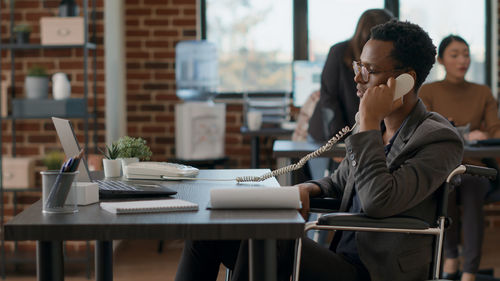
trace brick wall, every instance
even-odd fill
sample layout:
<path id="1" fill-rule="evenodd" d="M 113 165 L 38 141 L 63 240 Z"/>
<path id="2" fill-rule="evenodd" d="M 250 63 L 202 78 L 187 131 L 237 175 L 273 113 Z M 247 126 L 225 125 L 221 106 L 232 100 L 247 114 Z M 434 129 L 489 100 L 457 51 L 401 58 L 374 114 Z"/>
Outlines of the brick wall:
<path id="1" fill-rule="evenodd" d="M 93 112 L 93 96 L 92 92 L 93 84 L 92 76 L 84 77 L 83 68 L 83 49 L 46 49 L 44 50 L 23 50 L 15 51 L 15 98 L 24 98 L 24 80 L 28 69 L 34 65 L 41 65 L 46 67 L 49 73 L 62 72 L 66 73 L 71 82 L 71 96 L 75 98 L 82 98 L 84 94 L 84 79 L 88 79 L 89 95 L 88 105 L 89 112 Z M 36 186 L 40 186 L 40 177 L 38 172 L 46 169 L 43 165 L 41 159 L 46 153 L 55 150 L 62 151 L 50 119 L 29 119 L 25 120 L 16 120 L 14 124 L 9 120 L 2 120 L 2 155 L 12 155 L 12 126 L 15 126 L 16 157 L 34 157 L 36 161 Z M 30 44 L 40 44 L 40 26 L 39 21 L 41 17 L 55 16 L 60 1 L 52 0 L 41 1 L 36 0 L 15 1 L 14 19 L 16 24 L 23 23 L 31 25 L 32 29 L 30 40 Z M 97 90 L 99 141 L 102 145 L 104 138 L 104 60 L 103 37 L 103 1 L 97 1 L 96 41 L 98 45 L 97 51 Z M 6 192 L 4 196 L 5 210 L 5 220 L 9 220 L 14 213 L 14 200 L 17 206 L 17 213 L 40 198 L 40 192 L 17 192 L 15 201 L 13 192 Z M 2 70 L 1 74 L 3 95 L 8 89 L 9 99 L 13 84 L 11 80 L 11 68 L 10 51 L 3 50 L 1 54 Z M 8 43 L 10 36 L 10 7 L 6 1 L 0 1 L 2 18 L 0 24 L 2 35 L 2 43 Z M 83 120 L 74 118 L 75 131 L 80 142 L 84 143 Z M 67 252 L 82 252 L 85 247 L 85 242 L 72 242 L 67 244 Z M 18 243 L 18 250 L 34 252 L 35 246 L 33 242 L 27 241 Z M 11 241 L 5 244 L 8 251 L 13 251 L 14 245 Z M 92 61 L 89 57 L 88 68 L 91 75 L 93 67 Z M 83 1 L 77 1 L 81 9 Z M 88 129 L 92 132 L 93 121 Z M 92 144 L 89 148 L 92 152 L 94 148 Z M 93 51 L 89 51 L 89 55 L 93 55 Z M 51 92 L 49 88 L 49 98 L 51 98 Z M 91 141 L 92 134 L 88 137 Z"/>

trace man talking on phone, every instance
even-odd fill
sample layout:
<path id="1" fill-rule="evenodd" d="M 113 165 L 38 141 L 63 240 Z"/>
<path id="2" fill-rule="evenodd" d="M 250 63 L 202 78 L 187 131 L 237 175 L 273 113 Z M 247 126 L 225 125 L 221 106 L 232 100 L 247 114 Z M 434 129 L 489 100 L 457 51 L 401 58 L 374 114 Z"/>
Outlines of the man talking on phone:
<path id="1" fill-rule="evenodd" d="M 332 176 L 298 185 L 303 207 L 301 214 L 307 219 L 310 197 L 334 197 L 342 200 L 340 211 L 347 212 L 364 213 L 368 216 L 378 218 L 400 215 L 406 215 L 432 222 L 435 218 L 438 201 L 434 193 L 445 180 L 448 174 L 461 163 L 463 148 L 461 138 L 447 120 L 438 114 L 427 112 L 417 93 L 435 61 L 436 49 L 427 33 L 415 24 L 394 20 L 372 28 L 370 40 L 365 44 L 359 61 L 353 63 L 357 93 L 360 99 L 358 129 L 345 140 L 346 156 Z M 391 233 L 357 232 L 344 231 L 337 233 L 329 248 L 324 248 L 308 238 L 303 238 L 300 277 L 300 281 L 345 281 L 426 280 L 430 271 L 432 255 L 432 236 Z M 231 269 L 235 269 L 232 280 L 248 280 L 246 243 L 237 241 L 187 241 L 175 280 L 216 280 L 217 272 L 221 262 Z M 278 270 L 279 280 L 289 280 L 293 263 L 293 241 L 279 241 L 278 246 Z M 394 100 L 396 84 L 395 78 L 404 73 L 411 75 L 415 82 L 412 89 L 402 97 Z"/>

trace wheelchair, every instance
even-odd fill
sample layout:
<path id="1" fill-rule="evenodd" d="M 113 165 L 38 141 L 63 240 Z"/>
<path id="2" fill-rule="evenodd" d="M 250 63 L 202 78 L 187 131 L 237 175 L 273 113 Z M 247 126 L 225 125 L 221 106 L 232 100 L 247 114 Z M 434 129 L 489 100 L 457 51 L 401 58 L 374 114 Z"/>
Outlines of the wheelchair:
<path id="1" fill-rule="evenodd" d="M 436 219 L 432 224 L 421 219 L 404 216 L 396 216 L 384 218 L 372 218 L 360 213 L 331 213 L 322 215 L 315 221 L 306 223 L 305 232 L 312 230 L 342 230 L 357 231 L 380 232 L 389 232 L 434 235 L 434 251 L 432 271 L 430 274 L 431 280 L 439 280 L 441 273 L 441 268 L 442 250 L 445 230 L 451 222 L 447 216 L 448 196 L 451 187 L 458 184 L 459 177 L 456 177 L 461 174 L 467 174 L 485 177 L 492 179 L 496 177 L 497 172 L 495 169 L 469 165 L 460 165 L 450 173 L 445 182 L 436 190 L 438 197 L 438 206 L 436 214 Z M 299 280 L 302 240 L 300 237 L 296 242 L 294 265 L 294 270 L 292 274 L 292 280 L 297 281 Z M 330 206 L 332 202 L 321 203 L 321 199 L 310 202 L 313 209 L 319 202 L 321 210 Z"/>

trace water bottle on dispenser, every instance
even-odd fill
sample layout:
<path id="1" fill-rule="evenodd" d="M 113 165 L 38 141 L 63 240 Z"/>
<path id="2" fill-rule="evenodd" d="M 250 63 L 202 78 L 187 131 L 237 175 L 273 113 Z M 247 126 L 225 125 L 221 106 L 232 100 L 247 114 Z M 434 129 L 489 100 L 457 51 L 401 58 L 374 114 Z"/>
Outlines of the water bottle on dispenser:
<path id="1" fill-rule="evenodd" d="M 183 100 L 208 100 L 214 96 L 218 83 L 218 71 L 217 52 L 214 44 L 204 40 L 200 41 L 191 40 L 193 41 L 182 41 L 177 44 L 176 49 L 176 81 L 177 89 L 176 93 L 179 98 Z"/>

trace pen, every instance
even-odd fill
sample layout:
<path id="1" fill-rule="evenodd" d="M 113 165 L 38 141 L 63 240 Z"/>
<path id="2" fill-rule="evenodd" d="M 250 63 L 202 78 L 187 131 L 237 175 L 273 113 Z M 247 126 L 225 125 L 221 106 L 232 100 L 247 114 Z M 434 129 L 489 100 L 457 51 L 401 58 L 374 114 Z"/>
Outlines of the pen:
<path id="1" fill-rule="evenodd" d="M 63 165 L 61 169 L 61 172 L 68 172 L 72 164 L 74 159 L 72 158 L 68 158 L 70 159 L 66 161 Z"/>
<path id="2" fill-rule="evenodd" d="M 71 183 L 65 178 L 63 178 L 63 173 L 70 172 L 74 172 L 78 167 L 81 158 L 83 154 L 84 149 L 81 149 L 78 155 L 74 157 L 69 158 L 63 165 L 55 181 L 49 194 L 47 199 L 46 206 L 50 208 L 63 207 L 71 187 Z"/>

